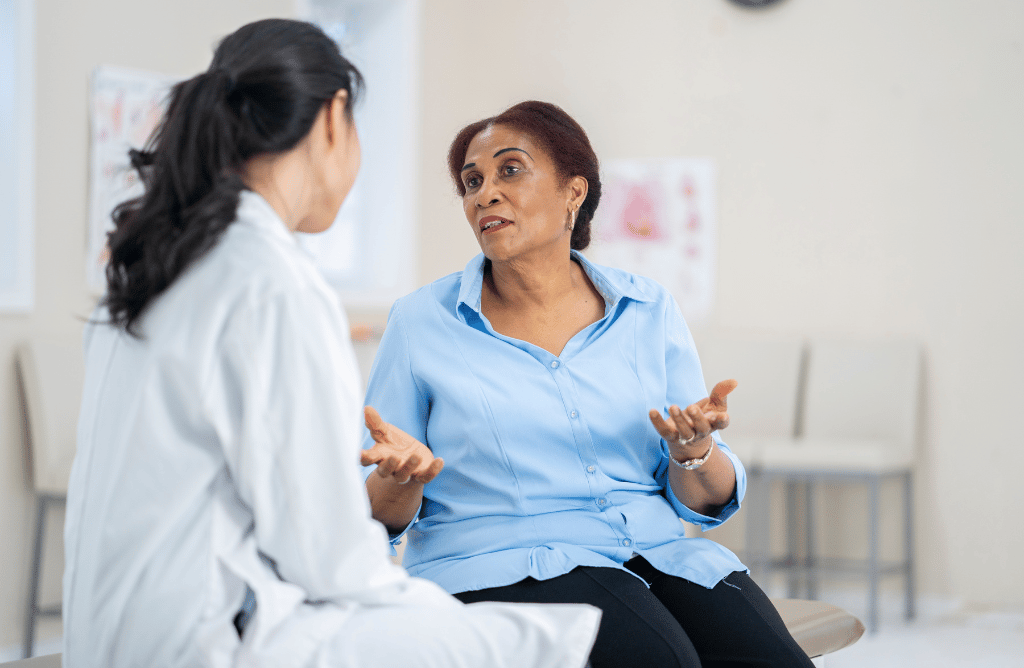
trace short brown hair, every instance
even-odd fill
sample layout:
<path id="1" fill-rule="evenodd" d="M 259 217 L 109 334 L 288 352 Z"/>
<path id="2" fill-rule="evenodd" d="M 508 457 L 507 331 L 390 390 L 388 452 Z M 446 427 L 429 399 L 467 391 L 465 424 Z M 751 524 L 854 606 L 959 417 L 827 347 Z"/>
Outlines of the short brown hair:
<path id="1" fill-rule="evenodd" d="M 539 101 L 525 101 L 511 107 L 500 114 L 468 125 L 457 134 L 449 147 L 448 162 L 450 173 L 460 197 L 465 195 L 466 190 L 460 176 L 469 144 L 485 128 L 495 125 L 501 125 L 527 133 L 545 149 L 553 161 L 563 186 L 574 176 L 584 177 L 588 183 L 588 193 L 579 210 L 571 239 L 571 248 L 582 251 L 588 247 L 591 239 L 591 223 L 601 195 L 598 159 L 583 128 L 561 108 L 553 104 Z"/>

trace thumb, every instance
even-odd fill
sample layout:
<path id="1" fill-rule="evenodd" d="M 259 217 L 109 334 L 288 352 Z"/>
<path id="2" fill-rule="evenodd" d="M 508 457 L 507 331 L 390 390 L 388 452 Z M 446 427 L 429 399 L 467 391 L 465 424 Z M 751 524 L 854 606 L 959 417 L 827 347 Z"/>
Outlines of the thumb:
<path id="1" fill-rule="evenodd" d="M 738 386 L 738 382 L 734 379 L 730 379 L 719 382 L 715 385 L 711 392 L 709 404 L 717 409 L 722 410 L 727 409 L 727 395 L 733 391 Z"/>
<path id="2" fill-rule="evenodd" d="M 376 442 L 385 437 L 384 429 L 386 424 L 378 413 L 373 407 L 368 405 L 364 407 L 364 418 L 366 427 L 369 429 Z"/>

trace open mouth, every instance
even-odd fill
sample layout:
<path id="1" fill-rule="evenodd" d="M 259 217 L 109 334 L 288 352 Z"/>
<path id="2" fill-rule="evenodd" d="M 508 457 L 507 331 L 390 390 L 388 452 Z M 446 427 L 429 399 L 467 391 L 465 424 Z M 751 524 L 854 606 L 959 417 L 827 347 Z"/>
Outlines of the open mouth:
<path id="1" fill-rule="evenodd" d="M 479 221 L 481 233 L 486 233 L 493 232 L 513 224 L 513 221 L 496 216 L 487 216 Z"/>

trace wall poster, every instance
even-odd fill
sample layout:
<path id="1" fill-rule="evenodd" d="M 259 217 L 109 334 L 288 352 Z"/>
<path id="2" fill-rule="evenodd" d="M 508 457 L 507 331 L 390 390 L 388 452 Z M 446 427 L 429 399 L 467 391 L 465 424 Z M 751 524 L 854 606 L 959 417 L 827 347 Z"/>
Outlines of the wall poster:
<path id="1" fill-rule="evenodd" d="M 593 225 L 593 243 L 588 254 L 594 261 L 655 279 L 669 289 L 679 304 L 684 317 L 691 326 L 704 320 L 710 312 L 713 302 L 716 261 L 715 174 L 713 161 L 703 158 L 673 158 L 641 160 L 610 160 L 602 164 L 602 197 Z"/>

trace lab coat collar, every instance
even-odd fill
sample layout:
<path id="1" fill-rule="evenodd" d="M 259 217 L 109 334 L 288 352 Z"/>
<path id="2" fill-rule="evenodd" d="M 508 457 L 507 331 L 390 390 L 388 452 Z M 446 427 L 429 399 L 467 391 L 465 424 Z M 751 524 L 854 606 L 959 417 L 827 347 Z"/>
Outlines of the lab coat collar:
<path id="1" fill-rule="evenodd" d="M 237 222 L 249 225 L 267 232 L 292 246 L 297 246 L 298 242 L 294 234 L 273 208 L 259 193 L 244 188 L 240 194 L 236 217 Z"/>

